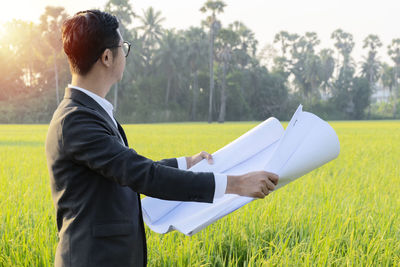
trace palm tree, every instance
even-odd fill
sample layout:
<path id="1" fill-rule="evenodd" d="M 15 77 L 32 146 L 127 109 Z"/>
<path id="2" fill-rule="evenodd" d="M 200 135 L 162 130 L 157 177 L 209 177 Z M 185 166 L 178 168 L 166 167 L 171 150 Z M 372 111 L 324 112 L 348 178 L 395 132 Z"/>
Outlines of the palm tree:
<path id="1" fill-rule="evenodd" d="M 180 56 L 178 49 L 179 45 L 176 35 L 171 31 L 167 31 L 164 36 L 161 40 L 159 49 L 156 55 L 156 59 L 157 63 L 161 66 L 162 71 L 166 74 L 167 78 L 167 84 L 165 96 L 165 106 L 167 110 L 170 96 L 171 83 L 173 78 L 177 71 L 177 62 Z"/>
<path id="2" fill-rule="evenodd" d="M 342 67 L 344 70 L 344 72 L 346 72 L 346 68 L 350 66 L 351 64 L 351 59 L 350 55 L 354 47 L 355 43 L 354 43 L 352 34 L 345 32 L 340 29 L 336 29 L 331 35 L 331 39 L 336 39 L 335 46 L 338 50 L 338 52 L 342 55 L 343 59 Z M 337 64 L 339 64 L 339 60 L 338 59 Z"/>
<path id="3" fill-rule="evenodd" d="M 238 37 L 239 42 L 232 52 L 234 60 L 232 67 L 237 66 L 240 71 L 240 77 L 241 77 L 239 82 L 241 98 L 244 102 L 239 106 L 239 114 L 242 114 L 244 106 L 246 105 L 245 102 L 249 101 L 249 98 L 246 99 L 246 95 L 244 87 L 244 83 L 245 71 L 246 67 L 249 68 L 252 63 L 257 62 L 257 60 L 254 60 L 256 57 L 258 41 L 256 40 L 253 32 L 240 21 L 235 21 L 229 25 L 229 29 L 235 33 Z"/>
<path id="4" fill-rule="evenodd" d="M 211 123 L 212 121 L 212 106 L 213 102 L 214 80 L 213 66 L 214 58 L 214 40 L 217 33 L 221 27 L 220 22 L 216 19 L 216 14 L 222 13 L 226 4 L 222 1 L 218 0 L 212 1 L 213 0 L 208 0 L 200 9 L 201 12 L 205 13 L 209 11 L 212 15 L 208 16 L 206 22 L 210 29 L 209 38 L 210 43 L 209 44 L 209 57 L 210 79 L 210 88 L 209 103 L 209 107 L 208 122 Z"/>
<path id="5" fill-rule="evenodd" d="M 62 54 L 62 45 L 61 40 L 57 33 L 61 32 L 62 22 L 66 19 L 67 15 L 63 7 L 55 7 L 47 6 L 44 14 L 40 16 L 41 24 L 41 28 L 43 36 L 45 41 L 51 49 L 53 61 L 55 82 L 56 88 L 56 101 L 58 106 L 60 101 L 58 67 L 57 60 Z"/>
<path id="6" fill-rule="evenodd" d="M 321 76 L 322 78 L 322 65 L 320 57 L 315 53 L 315 47 L 320 44 L 320 40 L 315 32 L 306 32 L 304 36 L 305 46 L 304 77 L 304 81 L 309 85 L 309 89 L 305 91 L 309 101 L 311 104 L 312 94 L 314 93 L 318 93 L 319 86 L 321 85 L 322 81 Z"/>
<path id="7" fill-rule="evenodd" d="M 129 0 L 110 0 L 106 3 L 105 7 L 105 11 L 111 13 L 116 16 L 121 23 L 120 22 L 119 28 L 121 32 L 122 36 L 126 37 L 125 36 L 128 26 L 132 23 L 133 17 L 137 16 L 136 15 L 133 10 L 131 4 L 130 6 Z"/>
<path id="8" fill-rule="evenodd" d="M 394 70 L 394 80 L 395 84 L 394 85 L 394 98 L 393 113 L 393 117 L 395 117 L 397 112 L 397 108 L 398 92 L 399 88 L 398 87 L 398 83 L 400 67 L 400 39 L 393 39 L 391 44 L 388 47 L 388 54 L 394 62 L 395 63 Z"/>
<path id="9" fill-rule="evenodd" d="M 311 55 L 307 55 L 305 62 L 304 79 L 305 82 L 310 85 L 310 86 L 309 90 L 305 91 L 306 95 L 308 98 L 309 103 L 311 103 L 313 93 L 318 92 L 319 86 L 321 85 L 322 81 L 322 65 L 321 60 L 319 56 L 314 54 L 309 54 Z"/>
<path id="10" fill-rule="evenodd" d="M 322 49 L 319 54 L 321 61 L 321 77 L 322 87 L 325 93 L 327 92 L 327 88 L 329 85 L 329 80 L 332 78 L 335 66 L 335 62 L 333 56 L 333 50 L 329 49 Z"/>
<path id="11" fill-rule="evenodd" d="M 229 25 L 229 29 L 233 31 L 238 35 L 239 41 L 239 49 L 245 53 L 245 57 L 241 58 L 238 63 L 244 67 L 246 66 L 249 61 L 250 57 L 256 57 L 258 41 L 255 39 L 255 35 L 246 25 L 239 21 L 234 21 L 233 23 Z"/>
<path id="12" fill-rule="evenodd" d="M 367 78 L 370 84 L 370 88 L 373 89 L 374 85 L 375 82 L 379 79 L 380 67 L 380 63 L 377 59 L 376 54 L 377 56 L 377 49 L 381 47 L 383 45 L 382 44 L 378 36 L 370 34 L 364 39 L 364 43 L 363 48 L 369 48 L 368 55 L 367 59 L 364 57 L 365 61 L 362 64 L 362 75 Z"/>
<path id="13" fill-rule="evenodd" d="M 281 73 L 287 78 L 290 74 L 293 63 L 292 61 L 287 55 L 289 49 L 292 48 L 291 50 L 292 54 L 294 51 L 295 43 L 298 39 L 300 37 L 296 34 L 291 34 L 286 31 L 281 31 L 275 35 L 274 39 L 274 43 L 280 43 L 281 47 L 281 56 L 274 58 L 275 67 L 274 67 L 277 71 Z"/>
<path id="14" fill-rule="evenodd" d="M 199 70 L 202 66 L 206 64 L 205 59 L 206 59 L 207 49 L 206 33 L 200 28 L 191 27 L 190 29 L 184 32 L 185 39 L 187 44 L 186 59 L 187 63 L 190 67 L 191 74 L 193 79 L 192 84 L 193 95 L 192 102 L 192 106 L 191 117 L 192 121 L 196 121 L 197 111 L 197 105 L 199 93 L 198 78 L 198 74 Z"/>
<path id="15" fill-rule="evenodd" d="M 375 83 L 379 78 L 381 65 L 376 56 L 377 54 L 377 49 L 383 45 L 377 35 L 369 34 L 364 40 L 363 48 L 369 48 L 368 57 L 363 57 L 365 62 L 362 62 L 361 71 L 362 76 L 366 78 L 369 83 L 369 87 L 373 93 L 375 90 Z M 368 105 L 368 113 L 367 117 L 370 118 L 371 109 L 371 105 Z"/>
<path id="16" fill-rule="evenodd" d="M 141 33 L 141 37 L 143 41 L 144 45 L 144 54 L 146 67 L 149 68 L 151 64 L 151 59 L 153 52 L 158 46 L 160 41 L 163 34 L 163 29 L 161 23 L 166 19 L 162 17 L 161 11 L 155 11 L 151 6 L 145 11 L 143 11 L 143 16 L 140 16 L 139 19 L 142 25 L 136 28 Z"/>
<path id="17" fill-rule="evenodd" d="M 386 63 L 383 63 L 382 65 L 380 77 L 381 82 L 384 87 L 389 89 L 389 91 L 392 91 L 393 87 L 394 87 L 395 83 L 394 67 L 393 67 Z"/>
<path id="18" fill-rule="evenodd" d="M 138 31 L 136 29 L 132 29 L 130 32 L 130 39 L 128 40 L 131 44 L 131 50 L 128 57 L 127 58 L 127 65 L 131 64 L 129 71 L 132 75 L 129 78 L 132 80 L 134 80 L 143 74 L 145 65 L 144 48 L 144 44 L 143 40 L 139 35 Z M 125 72 L 127 71 L 125 67 Z"/>
<path id="19" fill-rule="evenodd" d="M 353 80 L 355 69 L 351 56 L 351 53 L 353 49 L 355 44 L 353 40 L 353 36 L 349 33 L 345 32 L 341 29 L 337 29 L 332 33 L 331 38 L 335 40 L 335 46 L 338 51 L 338 55 L 342 55 L 342 64 L 340 68 L 338 66 L 338 73 L 337 77 L 335 81 L 335 102 L 337 107 L 341 110 L 345 110 L 349 115 L 353 112 L 354 104 L 350 93 L 351 89 L 351 84 Z M 339 66 L 339 57 L 337 63 Z"/>
<path id="20" fill-rule="evenodd" d="M 133 18 L 135 14 L 132 9 L 132 7 L 129 3 L 129 0 L 109 0 L 105 6 L 105 11 L 111 13 L 117 17 L 121 23 L 119 25 L 119 29 L 124 39 L 132 43 L 133 35 L 132 37 L 131 31 L 128 30 L 128 26 L 131 25 Z M 119 84 L 121 84 L 122 91 L 126 85 L 126 83 L 124 87 L 124 82 L 115 83 L 114 88 L 114 114 L 117 110 L 118 106 L 118 100 Z M 126 64 L 127 64 L 126 70 L 124 74 L 124 81 L 126 81 L 131 79 L 133 75 L 131 64 L 134 62 L 128 57 Z M 132 31 L 133 33 L 136 31 Z"/>
<path id="21" fill-rule="evenodd" d="M 275 35 L 274 39 L 274 43 L 280 43 L 282 55 L 281 56 L 282 58 L 286 56 L 287 51 L 290 46 L 290 42 L 288 42 L 292 39 L 290 34 L 286 31 L 281 31 Z"/>
<path id="22" fill-rule="evenodd" d="M 223 123 L 225 121 L 226 107 L 226 78 L 229 65 L 232 60 L 232 54 L 234 47 L 239 44 L 239 36 L 233 31 L 229 29 L 223 29 L 218 33 L 217 43 L 216 48 L 217 46 L 217 57 L 218 61 L 222 63 L 222 72 L 221 95 L 221 99 L 220 110 L 218 120 L 219 123 Z"/>
<path id="23" fill-rule="evenodd" d="M 21 62 L 21 58 L 20 58 L 24 47 L 27 51 L 28 46 L 24 46 L 18 47 L 18 50 L 13 51 L 13 47 L 15 49 L 16 45 L 10 40 L 10 36 L 14 32 L 12 27 L 15 26 L 15 21 L 11 22 L 7 22 L 4 26 L 11 26 L 6 28 L 7 30 L 6 34 L 2 37 L 8 36 L 9 40 L 0 39 L 0 57 L 8 64 L 0 64 L 0 73 L 7 73 L 7 75 L 0 75 L 0 101 L 9 101 L 13 99 L 16 94 L 20 94 L 23 89 L 25 89 L 26 85 L 21 77 L 24 75 Z M 20 31 L 17 32 L 20 34 Z"/>
<path id="24" fill-rule="evenodd" d="M 303 36 L 301 36 L 294 41 L 292 45 L 291 52 L 291 67 L 290 71 L 294 76 L 294 83 L 298 88 L 305 98 L 310 102 L 312 97 L 312 93 L 319 87 L 320 83 L 320 61 L 319 57 L 315 53 L 315 48 L 320 42 L 316 33 L 312 32 L 308 32 Z"/>

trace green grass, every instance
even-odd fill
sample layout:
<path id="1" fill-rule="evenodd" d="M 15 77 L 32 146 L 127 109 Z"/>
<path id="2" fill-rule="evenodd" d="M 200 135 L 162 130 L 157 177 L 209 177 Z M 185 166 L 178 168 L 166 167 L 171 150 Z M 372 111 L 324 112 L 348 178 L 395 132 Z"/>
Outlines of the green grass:
<path id="1" fill-rule="evenodd" d="M 176 232 L 160 235 L 152 232 L 146 227 L 148 246 L 149 266 L 207 266 L 324 265 L 400 266 L 400 122 L 332 122 L 341 143 L 341 152 L 339 158 L 316 170 L 265 198 L 251 203 L 220 220 L 192 237 L 188 237 Z M 55 212 L 52 202 L 44 150 L 44 141 L 48 125 L 0 125 L 0 266 L 52 266 L 57 240 Z M 243 123 L 209 124 L 198 123 L 194 124 L 170 124 L 124 125 L 131 146 L 139 153 L 155 160 L 170 157 L 196 154 L 202 150 L 213 152 L 253 127 L 257 123 Z"/>

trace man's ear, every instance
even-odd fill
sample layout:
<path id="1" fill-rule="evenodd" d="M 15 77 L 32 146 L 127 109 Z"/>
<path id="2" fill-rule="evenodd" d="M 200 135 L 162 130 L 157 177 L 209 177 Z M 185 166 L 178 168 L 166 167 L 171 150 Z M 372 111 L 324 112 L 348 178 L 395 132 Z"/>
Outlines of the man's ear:
<path id="1" fill-rule="evenodd" d="M 111 50 L 107 48 L 103 53 L 100 59 L 101 59 L 101 63 L 106 67 L 110 67 L 113 61 L 113 55 Z"/>

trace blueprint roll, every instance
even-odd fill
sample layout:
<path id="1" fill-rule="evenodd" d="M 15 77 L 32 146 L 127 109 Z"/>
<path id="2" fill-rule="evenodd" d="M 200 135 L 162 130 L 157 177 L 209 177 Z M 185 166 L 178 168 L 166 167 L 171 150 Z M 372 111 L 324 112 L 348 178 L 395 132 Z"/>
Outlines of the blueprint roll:
<path id="1" fill-rule="evenodd" d="M 222 173 L 229 175 L 237 175 L 259 170 L 264 170 L 276 173 L 280 176 L 276 190 L 335 158 L 339 155 L 340 147 L 338 138 L 332 127 L 327 123 L 313 114 L 302 111 L 302 106 L 300 105 L 288 125 L 285 131 L 279 121 L 274 118 L 270 118 L 229 144 L 213 154 L 215 165 L 209 165 L 205 159 L 189 169 L 195 171 L 210 171 Z M 146 224 L 154 231 L 158 233 L 166 233 L 173 230 L 177 230 L 187 235 L 193 235 L 224 216 L 254 200 L 254 198 L 240 196 L 233 194 L 226 194 L 222 197 L 217 199 L 212 203 L 169 201 L 147 197 L 142 200 L 143 217 Z"/>
<path id="2" fill-rule="evenodd" d="M 223 173 L 235 166 L 245 161 L 249 158 L 275 143 L 283 136 L 284 129 L 279 121 L 275 118 L 269 118 L 219 150 L 212 154 L 213 158 L 214 164 L 210 165 L 205 159 L 201 161 L 189 169 L 191 171 L 200 172 L 205 171 L 210 172 Z M 142 198 L 142 206 L 144 221 L 149 225 L 156 222 L 165 215 L 175 209 L 178 205 L 185 206 L 185 202 L 177 201 L 163 200 L 151 197 Z"/>
<path id="3" fill-rule="evenodd" d="M 206 160 L 203 160 L 188 170 L 197 172 L 206 170 L 208 171 L 222 173 L 254 156 L 269 147 L 273 144 L 278 142 L 284 133 L 284 129 L 280 122 L 275 118 L 269 118 L 224 147 L 212 154 L 213 158 L 214 164 L 210 165 Z"/>
<path id="4" fill-rule="evenodd" d="M 339 140 L 333 128 L 328 123 L 311 113 L 302 111 L 302 105 L 300 105 L 290 121 L 284 134 L 277 145 L 272 157 L 264 167 L 264 170 L 268 170 L 279 175 L 279 179 L 278 188 L 296 179 L 313 170 L 334 159 L 339 155 L 340 149 L 340 145 Z"/>

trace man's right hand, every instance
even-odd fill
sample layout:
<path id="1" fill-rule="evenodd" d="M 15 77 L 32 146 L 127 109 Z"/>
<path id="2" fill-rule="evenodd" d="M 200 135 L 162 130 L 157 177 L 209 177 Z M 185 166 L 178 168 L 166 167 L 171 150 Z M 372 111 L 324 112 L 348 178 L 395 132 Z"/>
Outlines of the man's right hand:
<path id="1" fill-rule="evenodd" d="M 241 175 L 237 176 L 233 176 L 229 175 L 227 179 L 227 183 L 226 194 L 237 194 L 242 196 L 246 196 L 256 198 L 263 198 L 273 191 L 278 183 L 279 178 L 276 174 L 264 171 L 256 171 Z"/>

